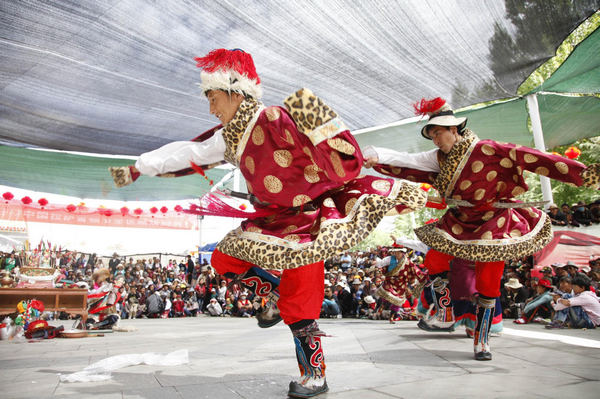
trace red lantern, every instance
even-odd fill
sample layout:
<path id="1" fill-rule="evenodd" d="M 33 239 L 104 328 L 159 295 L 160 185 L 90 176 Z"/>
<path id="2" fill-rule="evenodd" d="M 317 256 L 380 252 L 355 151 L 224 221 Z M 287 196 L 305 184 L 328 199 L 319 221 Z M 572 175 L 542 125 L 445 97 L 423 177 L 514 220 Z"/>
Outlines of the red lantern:
<path id="1" fill-rule="evenodd" d="M 21 201 L 22 203 L 27 205 L 32 203 L 32 199 L 28 196 L 26 196 L 21 199 Z"/>
<path id="2" fill-rule="evenodd" d="M 143 211 L 141 208 L 136 208 L 134 211 L 135 214 L 139 216 L 140 215 L 144 212 Z"/>
<path id="3" fill-rule="evenodd" d="M 168 212 L 168 208 L 165 206 L 164 206 L 160 208 L 160 211 L 164 214 Z"/>
<path id="4" fill-rule="evenodd" d="M 247 207 L 246 204 L 243 203 L 239 205 L 239 209 L 244 210 L 246 210 Z"/>
<path id="5" fill-rule="evenodd" d="M 183 207 L 179 205 L 176 205 L 174 208 L 175 211 L 177 212 L 181 212 L 183 209 Z"/>
<path id="6" fill-rule="evenodd" d="M 76 206 L 72 204 L 68 204 L 66 208 L 68 212 L 74 212 L 76 210 Z"/>
<path id="7" fill-rule="evenodd" d="M 580 151 L 577 147 L 571 146 L 573 147 L 569 147 L 565 152 L 565 156 L 570 159 L 576 159 L 581 153 L 581 149 Z"/>
<path id="8" fill-rule="evenodd" d="M 150 207 L 150 211 L 153 215 L 154 214 L 158 212 L 158 208 L 154 207 L 152 207 L 151 209 Z"/>
<path id="9" fill-rule="evenodd" d="M 125 207 L 120 208 L 120 211 L 123 216 L 127 215 L 129 213 L 129 209 L 128 208 L 124 206 Z"/>
<path id="10" fill-rule="evenodd" d="M 43 207 L 47 205 L 48 204 L 48 200 L 44 198 L 41 198 L 38 200 L 38 204 Z"/>
<path id="11" fill-rule="evenodd" d="M 430 184 L 426 183 L 421 183 L 420 187 L 422 187 L 420 188 L 426 192 L 428 192 L 431 188 L 432 186 Z"/>
<path id="12" fill-rule="evenodd" d="M 8 201 L 13 199 L 14 197 L 14 195 L 10 192 L 7 192 L 3 193 L 3 198 Z"/>

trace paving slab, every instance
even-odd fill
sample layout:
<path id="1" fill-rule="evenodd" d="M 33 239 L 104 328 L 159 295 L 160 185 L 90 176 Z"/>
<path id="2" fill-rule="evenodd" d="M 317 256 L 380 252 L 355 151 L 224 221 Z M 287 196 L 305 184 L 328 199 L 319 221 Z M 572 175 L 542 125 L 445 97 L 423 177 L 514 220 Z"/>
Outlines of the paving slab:
<path id="1" fill-rule="evenodd" d="M 252 318 L 214 318 L 202 316 L 195 318 L 122 320 L 121 324 L 135 331 L 107 333 L 102 337 L 45 340 L 33 342 L 25 340 L 0 341 L 0 398 L 15 399 L 26 398 L 175 399 L 254 399 L 285 398 L 289 381 L 298 375 L 293 342 L 289 329 L 282 324 L 268 329 L 259 329 Z M 451 333 L 427 333 L 418 329 L 415 322 L 389 322 L 354 319 L 320 319 L 321 329 L 333 337 L 323 338 L 330 391 L 319 398 L 372 399 L 409 398 L 512 398 L 517 396 L 531 398 L 597 398 L 600 391 L 600 330 L 546 330 L 540 325 L 515 325 L 507 322 L 505 332 L 490 338 L 494 360 L 487 362 L 473 361 L 472 342 L 461 329 Z M 112 356 L 153 352 L 166 354 L 179 349 L 188 350 L 189 363 L 177 366 L 137 365 L 115 369 L 107 381 L 70 383 L 60 382 L 59 375 L 81 371 L 89 365 Z M 55 321 L 51 324 L 70 327 L 70 322 Z"/>

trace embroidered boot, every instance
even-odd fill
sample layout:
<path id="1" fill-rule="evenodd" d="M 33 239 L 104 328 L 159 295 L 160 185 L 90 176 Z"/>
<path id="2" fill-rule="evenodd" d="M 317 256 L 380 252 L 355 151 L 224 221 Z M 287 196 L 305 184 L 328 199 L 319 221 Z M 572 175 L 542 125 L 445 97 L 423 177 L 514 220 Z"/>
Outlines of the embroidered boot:
<path id="1" fill-rule="evenodd" d="M 275 325 L 282 320 L 277 306 L 277 302 L 279 298 L 279 293 L 277 289 L 280 280 L 272 274 L 258 267 L 252 267 L 245 273 L 237 277 L 237 281 L 239 281 L 240 285 L 255 294 L 254 306 L 256 311 L 255 315 L 258 322 L 259 327 L 263 328 L 267 328 Z"/>
<path id="2" fill-rule="evenodd" d="M 455 320 L 450 296 L 449 281 L 446 276 L 446 272 L 431 276 L 435 277 L 427 286 L 430 290 L 432 297 L 432 305 L 435 311 L 428 311 L 424 317 L 419 322 L 417 326 L 425 331 L 436 332 L 450 332 L 454 331 L 454 326 Z"/>
<path id="3" fill-rule="evenodd" d="M 328 391 L 325 375 L 325 368 L 324 357 L 322 348 L 321 337 L 326 335 L 319 328 L 316 320 L 301 320 L 301 321 L 290 325 L 294 339 L 296 350 L 296 354 L 300 372 L 300 379 L 297 381 L 290 381 L 288 395 L 297 398 L 308 398 L 313 397 Z"/>
<path id="4" fill-rule="evenodd" d="M 480 295 L 478 299 L 476 314 L 477 315 L 476 326 L 474 332 L 474 358 L 479 361 L 492 360 L 492 356 L 489 343 L 489 333 L 491 326 L 496 302 L 495 298 L 490 298 Z"/>

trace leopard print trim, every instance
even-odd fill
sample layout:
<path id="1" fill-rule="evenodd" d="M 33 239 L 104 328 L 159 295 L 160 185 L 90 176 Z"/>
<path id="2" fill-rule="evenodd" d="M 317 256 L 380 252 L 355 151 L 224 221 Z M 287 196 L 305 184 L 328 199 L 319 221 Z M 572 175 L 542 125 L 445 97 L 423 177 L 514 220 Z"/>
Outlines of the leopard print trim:
<path id="1" fill-rule="evenodd" d="M 452 255 L 456 257 L 474 261 L 485 262 L 519 259 L 537 252 L 547 245 L 552 240 L 553 236 L 550 219 L 542 212 L 542 217 L 534 229 L 529 233 L 519 238 L 511 239 L 460 241 L 453 239 L 446 233 L 437 228 L 435 224 L 431 224 L 415 229 L 415 232 L 419 240 L 435 250 Z"/>
<path id="2" fill-rule="evenodd" d="M 455 144 L 444 160 L 441 165 L 441 169 L 434 182 L 434 186 L 440 193 L 444 193 L 444 197 L 449 197 L 456 181 L 460 173 L 456 172 L 458 168 L 461 167 L 460 171 L 468 159 L 467 155 L 476 141 L 479 141 L 478 137 L 469 129 L 466 129 L 462 140 Z"/>
<path id="3" fill-rule="evenodd" d="M 418 210 L 424 208 L 426 205 L 428 198 L 427 192 L 422 189 L 419 184 L 405 180 L 395 180 L 390 196 L 396 199 L 397 204 L 407 206 L 412 211 Z M 403 209 L 402 214 L 409 213 L 404 211 Z"/>
<path id="4" fill-rule="evenodd" d="M 373 194 L 363 194 L 356 202 L 345 218 L 326 220 L 322 222 L 318 236 L 313 242 L 300 243 L 254 232 L 244 231 L 239 227 L 227 234 L 217 247 L 220 251 L 237 258 L 271 269 L 282 270 L 295 268 L 322 260 L 343 253 L 361 242 L 372 232 L 389 210 L 393 208 L 399 203 L 406 205 L 416 210 L 425 205 L 427 194 L 416 184 L 405 181 L 395 181 L 389 197 Z"/>
<path id="5" fill-rule="evenodd" d="M 244 135 L 253 125 L 252 121 L 256 122 L 256 120 L 260 114 L 261 107 L 265 107 L 261 103 L 252 98 L 243 100 L 232 120 L 223 128 L 221 133 L 224 139 L 226 145 L 226 149 L 224 155 L 224 159 L 228 162 L 236 166 L 239 166 L 238 147 L 242 142 Z"/>
<path id="6" fill-rule="evenodd" d="M 285 240 L 263 235 L 263 239 L 269 237 L 269 241 L 257 240 L 257 233 L 243 232 L 240 227 L 227 234 L 217 247 L 220 251 L 237 258 L 242 259 L 257 265 L 279 270 L 291 269 L 316 262 L 343 253 L 358 244 L 372 232 L 382 219 L 387 211 L 396 205 L 396 200 L 373 194 L 369 194 L 360 197 L 348 217 L 343 219 L 326 221 L 322 224 L 319 234 L 314 241 L 306 244 L 300 244 L 287 241 L 287 245 L 283 245 Z"/>
<path id="7" fill-rule="evenodd" d="M 592 164 L 582 171 L 580 175 L 583 181 L 583 186 L 595 188 L 600 190 L 600 163 L 595 163 L 597 164 Z"/>
<path id="8" fill-rule="evenodd" d="M 284 105 L 296 123 L 298 130 L 304 134 L 310 137 L 314 145 L 316 145 L 323 140 L 318 133 L 312 133 L 319 127 L 336 118 L 338 115 L 318 97 L 314 95 L 312 91 L 306 88 L 302 88 L 284 100 Z M 313 138 L 318 141 L 314 142 L 311 134 L 317 135 Z"/>
<path id="9" fill-rule="evenodd" d="M 375 294 L 380 297 L 397 306 L 402 306 L 406 301 L 406 299 L 404 295 L 400 297 L 395 296 L 391 294 L 391 293 L 387 291 L 382 286 L 377 289 Z"/>

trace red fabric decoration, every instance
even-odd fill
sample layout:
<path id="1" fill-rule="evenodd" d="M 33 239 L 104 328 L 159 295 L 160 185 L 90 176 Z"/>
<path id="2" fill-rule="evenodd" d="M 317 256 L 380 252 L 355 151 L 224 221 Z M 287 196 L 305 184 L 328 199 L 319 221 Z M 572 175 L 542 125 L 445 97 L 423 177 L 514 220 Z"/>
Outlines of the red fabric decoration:
<path id="1" fill-rule="evenodd" d="M 108 217 L 112 216 L 113 212 L 111 209 L 107 209 L 101 208 L 99 209 L 99 213 L 103 215 Z"/>
<path id="2" fill-rule="evenodd" d="M 193 170 L 197 173 L 203 176 L 206 176 L 204 171 L 202 167 L 198 165 L 193 162 L 190 162 L 190 165 Z"/>
<path id="3" fill-rule="evenodd" d="M 427 201 L 426 203 L 426 207 L 436 209 L 446 209 L 447 205 L 444 199 L 443 198 L 441 203 L 431 201 Z"/>
<path id="4" fill-rule="evenodd" d="M 6 193 L 2 193 L 4 194 L 2 195 L 4 199 L 8 201 L 8 200 L 12 200 L 14 197 L 14 195 L 10 192 L 4 192 Z"/>
<path id="5" fill-rule="evenodd" d="M 28 204 L 32 203 L 32 199 L 28 196 L 24 196 L 26 197 L 21 198 L 21 202 L 24 204 L 28 205 Z"/>
<path id="6" fill-rule="evenodd" d="M 176 205 L 174 208 L 174 209 L 176 212 L 180 212 L 183 211 L 183 207 L 179 205 Z"/>
<path id="7" fill-rule="evenodd" d="M 129 213 L 129 209 L 128 208 L 124 206 L 125 207 L 120 208 L 120 211 L 123 216 L 127 215 Z"/>
<path id="8" fill-rule="evenodd" d="M 283 208 L 283 209 L 276 207 L 257 209 L 253 212 L 246 212 L 233 207 L 225 202 L 213 193 L 208 193 L 202 197 L 200 205 L 192 204 L 189 209 L 184 210 L 184 213 L 208 216 L 219 216 L 237 218 L 250 218 L 272 216 L 288 208 Z M 222 196 L 226 196 L 222 193 L 218 192 Z"/>
<path id="9" fill-rule="evenodd" d="M 440 219 L 436 218 L 432 218 L 434 219 L 431 219 L 425 222 L 425 224 L 429 224 L 437 222 Z"/>
<path id="10" fill-rule="evenodd" d="M 43 312 L 45 308 L 43 302 L 35 299 L 32 299 L 30 303 L 30 306 L 35 309 L 39 311 L 39 312 Z"/>
<path id="11" fill-rule="evenodd" d="M 197 62 L 197 67 L 201 68 L 205 71 L 210 73 L 221 70 L 225 70 L 226 71 L 232 69 L 242 75 L 254 80 L 258 83 L 260 83 L 253 60 L 250 54 L 240 50 L 217 49 L 212 51 L 204 57 L 197 57 L 193 59 Z"/>
<path id="12" fill-rule="evenodd" d="M 158 212 L 158 208 L 154 207 L 152 207 L 151 209 L 150 207 L 150 211 L 153 215 L 154 214 Z"/>
<path id="13" fill-rule="evenodd" d="M 74 212 L 76 210 L 76 206 L 72 204 L 68 204 L 70 205 L 67 205 L 66 210 L 70 212 Z"/>
<path id="14" fill-rule="evenodd" d="M 574 146 L 570 147 L 565 151 L 565 156 L 570 159 L 574 159 L 578 158 L 581 153 L 581 150 L 576 147 L 572 147 Z"/>
<path id="15" fill-rule="evenodd" d="M 168 208 L 165 206 L 164 206 L 160 208 L 161 213 L 163 213 L 164 214 L 168 212 Z"/>
<path id="16" fill-rule="evenodd" d="M 44 205 L 45 207 L 48 203 L 48 200 L 44 198 L 40 198 L 38 201 L 38 204 L 43 207 Z"/>
<path id="17" fill-rule="evenodd" d="M 439 110 L 442 106 L 446 104 L 445 100 L 439 97 L 430 100 L 422 99 L 414 104 L 413 105 L 416 115 L 423 115 L 423 116 L 432 114 Z"/>
<path id="18" fill-rule="evenodd" d="M 433 186 L 427 183 L 421 183 L 420 186 L 420 188 L 426 192 L 428 192 L 432 187 Z"/>
<path id="19" fill-rule="evenodd" d="M 136 208 L 134 211 L 135 214 L 137 215 L 141 215 L 143 212 L 144 211 L 140 208 Z"/>

